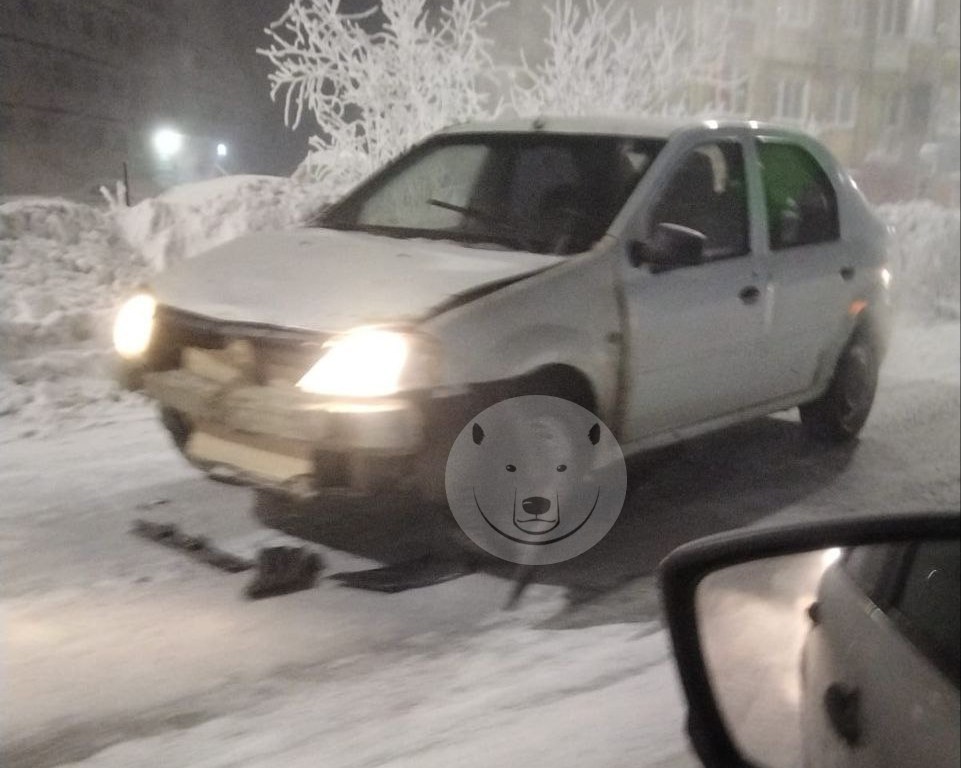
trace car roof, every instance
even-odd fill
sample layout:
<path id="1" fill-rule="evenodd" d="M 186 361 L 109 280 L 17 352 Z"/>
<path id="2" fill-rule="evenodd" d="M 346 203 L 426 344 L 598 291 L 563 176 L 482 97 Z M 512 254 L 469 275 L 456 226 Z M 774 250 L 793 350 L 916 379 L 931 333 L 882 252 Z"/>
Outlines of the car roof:
<path id="1" fill-rule="evenodd" d="M 530 133 L 534 132 L 597 135 L 617 135 L 666 139 L 679 132 L 688 130 L 737 129 L 756 132 L 769 132 L 783 135 L 800 136 L 805 135 L 798 130 L 752 120 L 712 119 L 708 117 L 699 118 L 610 116 L 571 117 L 566 116 L 541 116 L 534 118 L 506 118 L 489 121 L 465 122 L 441 130 L 441 135 L 487 133 Z"/>

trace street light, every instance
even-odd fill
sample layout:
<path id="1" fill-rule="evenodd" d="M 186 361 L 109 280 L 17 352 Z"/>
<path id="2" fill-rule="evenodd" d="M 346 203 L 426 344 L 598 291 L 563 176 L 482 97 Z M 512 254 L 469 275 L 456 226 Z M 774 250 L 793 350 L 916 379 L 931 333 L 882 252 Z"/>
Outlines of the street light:
<path id="1" fill-rule="evenodd" d="M 153 147 L 156 153 L 161 160 L 168 160 L 181 151 L 184 138 L 182 134 L 170 128 L 160 128 L 153 134 L 152 141 Z"/>
<path id="2" fill-rule="evenodd" d="M 218 143 L 216 147 L 216 152 L 217 156 L 222 158 L 227 156 L 228 152 L 227 144 L 222 143 Z"/>

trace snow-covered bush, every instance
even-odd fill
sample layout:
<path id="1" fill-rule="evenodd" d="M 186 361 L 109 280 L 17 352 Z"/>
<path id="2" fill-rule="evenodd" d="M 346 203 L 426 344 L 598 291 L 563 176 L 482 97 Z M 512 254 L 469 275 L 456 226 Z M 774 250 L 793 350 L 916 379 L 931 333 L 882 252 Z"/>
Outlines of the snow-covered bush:
<path id="1" fill-rule="evenodd" d="M 490 56 L 491 41 L 483 35 L 486 19 L 501 3 L 483 5 L 476 0 L 451 0 L 432 14 L 423 0 L 384 0 L 364 13 L 342 12 L 340 0 L 293 0 L 286 13 L 266 30 L 272 43 L 259 51 L 276 67 L 270 76 L 271 98 L 283 100 L 286 124 L 296 128 L 306 111 L 313 116 L 319 133 L 310 140 L 311 151 L 301 173 L 326 182 L 334 192 L 341 192 L 425 136 L 449 124 L 491 114 L 496 111 L 484 81 L 491 76 L 494 66 Z"/>
<path id="2" fill-rule="evenodd" d="M 946 208 L 929 201 L 920 200 L 909 202 L 886 204 L 879 207 L 878 211 L 887 224 L 893 228 L 893 268 L 898 302 L 903 307 L 931 314 L 939 314 L 957 317 L 961 290 L 961 246 L 958 241 L 961 234 L 961 213 L 956 209 Z"/>
<path id="3" fill-rule="evenodd" d="M 723 77 L 730 39 L 723 4 L 694 3 L 691 7 L 668 11 L 662 5 L 649 20 L 642 21 L 630 4 L 608 0 L 555 0 L 554 6 L 544 6 L 549 21 L 546 36 L 547 56 L 533 65 L 522 55 L 522 65 L 511 74 L 510 101 L 515 111 L 524 116 L 542 114 L 590 115 L 599 113 L 644 115 L 689 114 L 710 107 L 723 88 L 734 86 Z"/>

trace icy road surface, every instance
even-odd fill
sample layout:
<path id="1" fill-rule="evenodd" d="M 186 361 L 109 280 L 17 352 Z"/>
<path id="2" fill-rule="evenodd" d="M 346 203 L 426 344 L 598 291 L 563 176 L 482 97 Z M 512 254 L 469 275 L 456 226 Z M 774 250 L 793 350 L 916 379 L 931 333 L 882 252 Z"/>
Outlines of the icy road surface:
<path id="1" fill-rule="evenodd" d="M 276 536 L 253 520 L 249 492 L 203 479 L 180 460 L 147 410 L 119 412 L 116 423 L 28 439 L 0 439 L 0 608 L 2 615 L 0 762 L 5 768 L 196 766 L 346 767 L 375 766 L 633 766 L 693 768 L 682 734 L 683 709 L 650 575 L 661 557 L 674 546 L 697 536 L 737 526 L 863 512 L 959 505 L 959 329 L 957 323 L 901 329 L 885 368 L 876 410 L 856 448 L 823 449 L 805 440 L 793 415 L 764 419 L 652 457 L 640 465 L 622 518 L 607 539 L 587 556 L 542 572 L 514 611 L 502 610 L 510 589 L 509 572 L 495 567 L 445 584 L 393 595 L 363 592 L 324 581 L 314 590 L 252 603 L 240 597 L 249 574 L 228 575 L 127 533 L 136 517 L 174 521 L 235 551 L 247 553 Z M 341 511 L 301 524 L 326 559 L 326 573 L 371 568 L 388 548 L 395 557 L 417 555 L 425 539 L 425 521 L 415 508 Z"/>

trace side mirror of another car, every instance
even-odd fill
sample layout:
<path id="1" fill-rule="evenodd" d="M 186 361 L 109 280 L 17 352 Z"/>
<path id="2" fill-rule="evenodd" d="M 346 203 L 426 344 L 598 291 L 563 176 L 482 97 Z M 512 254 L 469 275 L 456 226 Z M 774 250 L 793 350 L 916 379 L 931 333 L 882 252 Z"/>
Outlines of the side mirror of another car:
<path id="1" fill-rule="evenodd" d="M 688 733 L 705 768 L 788 768 L 825 765 L 861 749 L 867 755 L 889 754 L 895 746 L 904 765 L 957 766 L 959 758 L 959 605 L 959 538 L 961 515 L 956 510 L 863 516 L 725 533 L 681 546 L 662 563 L 659 574 L 667 623 L 688 706 Z M 924 708 L 924 721 L 918 721 L 915 701 L 944 701 L 943 706 Z M 899 585 L 896 592 L 877 591 L 882 584 Z"/>
<path id="2" fill-rule="evenodd" d="M 636 267 L 646 264 L 650 266 L 652 274 L 678 268 L 700 265 L 705 261 L 705 248 L 706 236 L 699 231 L 680 225 L 666 222 L 658 225 L 650 239 L 643 241 L 632 241 L 630 248 L 631 263 Z"/>

